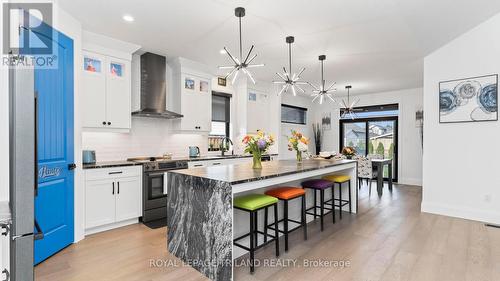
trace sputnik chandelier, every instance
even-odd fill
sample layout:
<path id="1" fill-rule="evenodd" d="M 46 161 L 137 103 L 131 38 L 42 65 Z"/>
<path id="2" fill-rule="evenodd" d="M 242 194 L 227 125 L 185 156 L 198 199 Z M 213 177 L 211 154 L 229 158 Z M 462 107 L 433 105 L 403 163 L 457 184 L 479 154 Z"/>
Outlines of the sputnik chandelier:
<path id="1" fill-rule="evenodd" d="M 245 10 L 242 6 L 235 9 L 235 15 L 239 20 L 239 58 L 232 55 L 225 46 L 224 49 L 227 54 L 235 65 L 225 66 L 219 66 L 219 69 L 231 69 L 225 77 L 226 79 L 232 75 L 233 75 L 232 81 L 233 85 L 237 78 L 240 71 L 247 75 L 250 79 L 255 85 L 255 80 L 248 68 L 252 68 L 261 67 L 265 64 L 251 64 L 254 59 L 256 58 L 257 54 L 251 55 L 255 45 L 252 45 L 246 56 L 244 60 L 243 59 L 242 34 L 241 22 L 243 17 L 245 16 Z"/>
<path id="2" fill-rule="evenodd" d="M 319 87 L 316 86 L 311 83 L 307 83 L 314 88 L 313 93 L 311 96 L 313 97 L 313 102 L 317 99 L 319 98 L 319 104 L 322 104 L 326 96 L 328 98 L 333 102 L 335 102 L 332 96 L 333 94 L 336 90 L 335 86 L 336 82 L 333 82 L 327 89 L 326 86 L 326 82 L 324 78 L 324 60 L 326 59 L 326 55 L 321 55 L 320 54 L 319 59 L 321 63 L 321 79 Z"/>
<path id="3" fill-rule="evenodd" d="M 291 47 L 294 42 L 294 36 L 290 36 L 286 37 L 286 42 L 288 45 L 288 51 L 289 67 L 288 72 L 286 68 L 287 67 L 283 67 L 283 73 L 281 74 L 277 72 L 276 74 L 283 80 L 281 81 L 273 81 L 274 84 L 281 84 L 282 88 L 278 94 L 278 96 L 283 93 L 287 93 L 288 90 L 291 89 L 294 96 L 298 95 L 297 94 L 297 89 L 303 93 L 306 91 L 298 85 L 304 85 L 308 83 L 299 81 L 300 79 L 300 75 L 304 72 L 305 68 L 303 68 L 297 73 L 292 74 L 292 54 Z"/>
<path id="4" fill-rule="evenodd" d="M 351 104 L 350 99 L 350 89 L 353 87 L 350 85 L 345 86 L 345 87 L 347 91 L 347 102 L 346 100 L 342 100 L 342 102 L 341 106 L 344 106 L 343 110 L 343 114 L 341 116 L 342 119 L 350 117 L 352 119 L 358 118 L 355 112 L 356 111 L 354 107 L 359 102 L 359 98 L 354 101 Z"/>

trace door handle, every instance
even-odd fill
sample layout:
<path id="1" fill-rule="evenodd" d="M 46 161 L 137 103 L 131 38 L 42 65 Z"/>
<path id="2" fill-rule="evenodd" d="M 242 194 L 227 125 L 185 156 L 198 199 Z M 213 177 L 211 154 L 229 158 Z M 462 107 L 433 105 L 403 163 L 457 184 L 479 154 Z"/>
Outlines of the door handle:
<path id="1" fill-rule="evenodd" d="M 37 232 L 35 233 L 34 234 L 34 240 L 40 240 L 44 238 L 44 234 L 41 228 L 35 218 L 34 222 L 35 228 Z"/>
<path id="2" fill-rule="evenodd" d="M 74 163 L 70 163 L 72 164 L 68 164 L 68 170 L 72 170 L 76 169 L 77 165 Z"/>
<path id="3" fill-rule="evenodd" d="M 114 196 L 115 192 L 115 184 L 113 181 L 112 186 L 112 193 Z"/>
<path id="4" fill-rule="evenodd" d="M 120 194 L 120 182 L 117 182 L 118 189 L 117 190 L 117 194 Z"/>

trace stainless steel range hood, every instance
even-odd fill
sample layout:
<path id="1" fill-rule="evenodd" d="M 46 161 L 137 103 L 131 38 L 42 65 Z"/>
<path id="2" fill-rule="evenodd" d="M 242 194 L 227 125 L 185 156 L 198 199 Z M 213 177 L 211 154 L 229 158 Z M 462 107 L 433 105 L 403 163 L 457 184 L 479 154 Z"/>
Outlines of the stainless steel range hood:
<path id="1" fill-rule="evenodd" d="M 140 56 L 141 70 L 140 74 L 141 78 L 140 105 L 140 110 L 132 112 L 132 116 L 171 119 L 175 119 L 183 117 L 183 115 L 166 110 L 166 58 L 163 56 L 151 53 L 146 53 Z"/>

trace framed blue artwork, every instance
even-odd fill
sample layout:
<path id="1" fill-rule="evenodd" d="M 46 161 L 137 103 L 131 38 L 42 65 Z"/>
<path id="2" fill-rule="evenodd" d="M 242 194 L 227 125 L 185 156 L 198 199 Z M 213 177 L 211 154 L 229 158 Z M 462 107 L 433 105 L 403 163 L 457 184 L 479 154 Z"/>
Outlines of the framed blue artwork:
<path id="1" fill-rule="evenodd" d="M 498 74 L 491 75 L 444 81 L 439 83 L 439 123 L 446 123 L 475 122 L 486 121 L 498 121 L 498 94 L 497 90 L 498 82 Z"/>

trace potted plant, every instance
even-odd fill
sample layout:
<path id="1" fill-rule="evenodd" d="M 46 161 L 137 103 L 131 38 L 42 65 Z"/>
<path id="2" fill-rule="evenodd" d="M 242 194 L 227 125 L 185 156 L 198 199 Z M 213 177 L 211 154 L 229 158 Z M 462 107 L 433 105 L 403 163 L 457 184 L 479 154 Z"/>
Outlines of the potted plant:
<path id="1" fill-rule="evenodd" d="M 243 138 L 242 142 L 245 146 L 244 153 L 251 153 L 253 157 L 253 169 L 261 169 L 262 167 L 261 158 L 262 154 L 266 153 L 269 147 L 274 144 L 274 139 L 272 135 L 266 135 L 263 131 L 258 131 L 256 135 L 247 135 Z"/>
<path id="2" fill-rule="evenodd" d="M 324 132 L 323 129 L 322 125 L 318 122 L 313 124 L 313 133 L 315 145 L 316 153 L 316 155 L 319 155 L 321 151 L 321 146 Z"/>
<path id="3" fill-rule="evenodd" d="M 296 158 L 298 162 L 302 162 L 302 153 L 307 151 L 308 147 L 309 139 L 304 136 L 299 132 L 294 130 L 291 130 L 292 135 L 288 138 L 289 142 L 288 143 L 288 150 L 291 151 L 295 150 L 296 152 Z"/>
<path id="4" fill-rule="evenodd" d="M 347 146 L 343 148 L 341 153 L 345 156 L 346 156 L 347 159 L 352 159 L 352 158 L 356 153 L 356 151 L 354 147 Z"/>

